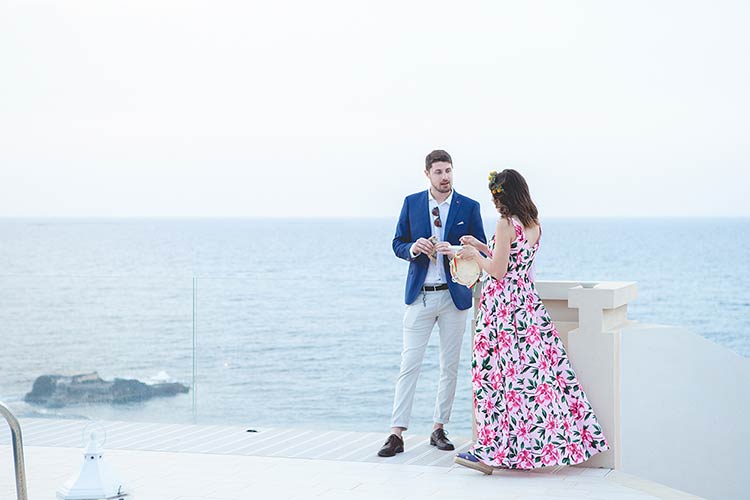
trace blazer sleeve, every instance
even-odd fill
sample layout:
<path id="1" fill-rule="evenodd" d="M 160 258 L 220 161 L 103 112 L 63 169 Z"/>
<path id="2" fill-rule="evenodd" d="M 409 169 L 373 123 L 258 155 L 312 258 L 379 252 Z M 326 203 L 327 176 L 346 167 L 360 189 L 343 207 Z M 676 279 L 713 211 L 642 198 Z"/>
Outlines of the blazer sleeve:
<path id="1" fill-rule="evenodd" d="M 393 239 L 392 246 L 394 252 L 397 257 L 409 261 L 416 260 L 412 258 L 410 252 L 411 245 L 413 244 L 410 225 L 409 216 L 408 198 L 405 198 L 396 228 L 395 235 Z"/>
<path id="2" fill-rule="evenodd" d="M 483 243 L 487 244 L 487 239 L 485 233 L 481 215 L 480 205 L 477 203 L 475 203 L 473 209 L 471 219 L 471 231 L 470 233 Z"/>

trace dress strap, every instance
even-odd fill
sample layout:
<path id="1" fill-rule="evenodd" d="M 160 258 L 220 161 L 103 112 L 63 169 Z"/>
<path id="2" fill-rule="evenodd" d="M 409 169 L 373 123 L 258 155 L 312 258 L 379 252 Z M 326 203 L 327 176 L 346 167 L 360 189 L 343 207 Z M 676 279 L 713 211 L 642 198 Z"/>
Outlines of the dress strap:
<path id="1" fill-rule="evenodd" d="M 516 235 L 516 241 L 522 241 L 526 240 L 526 238 L 523 225 L 511 216 L 507 217 L 511 223 L 514 227 Z"/>

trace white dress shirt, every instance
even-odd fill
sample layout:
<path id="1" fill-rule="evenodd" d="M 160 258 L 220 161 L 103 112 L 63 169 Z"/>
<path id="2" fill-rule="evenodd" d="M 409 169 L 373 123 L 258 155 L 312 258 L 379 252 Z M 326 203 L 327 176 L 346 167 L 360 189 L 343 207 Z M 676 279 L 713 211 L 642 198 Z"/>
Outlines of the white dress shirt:
<path id="1" fill-rule="evenodd" d="M 428 190 L 428 205 L 430 224 L 432 231 L 432 235 L 436 236 L 439 242 L 443 241 L 444 230 L 452 200 L 453 190 L 449 195 L 442 203 L 438 203 L 436 199 L 432 196 L 431 190 Z M 443 263 L 444 255 L 437 253 L 435 263 L 431 259 L 428 269 L 424 284 L 427 285 L 438 285 L 447 283 Z M 436 217 L 432 215 L 432 210 L 438 206 L 441 222 L 441 228 L 434 225 Z M 416 257 L 412 247 L 411 252 L 412 256 Z"/>

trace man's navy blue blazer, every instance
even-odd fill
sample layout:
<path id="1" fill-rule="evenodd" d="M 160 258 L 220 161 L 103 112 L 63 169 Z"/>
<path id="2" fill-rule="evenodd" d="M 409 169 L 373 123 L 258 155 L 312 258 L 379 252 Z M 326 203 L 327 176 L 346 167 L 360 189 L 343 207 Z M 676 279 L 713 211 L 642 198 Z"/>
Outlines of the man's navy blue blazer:
<path id="1" fill-rule="evenodd" d="M 411 304 L 418 298 L 424 283 L 430 261 L 426 255 L 420 254 L 415 258 L 411 257 L 410 248 L 419 237 L 428 238 L 432 235 L 432 218 L 429 211 L 428 191 L 426 190 L 406 197 L 401 211 L 392 245 L 396 256 L 410 262 L 405 291 L 405 304 Z M 444 223 L 443 241 L 447 241 L 454 245 L 460 245 L 460 236 L 471 235 L 486 244 L 486 238 L 481 218 L 479 203 L 454 191 L 452 201 L 447 219 Z M 444 257 L 443 262 L 450 293 L 456 307 L 460 310 L 468 309 L 472 304 L 472 294 L 470 289 L 451 280 L 448 259 Z"/>

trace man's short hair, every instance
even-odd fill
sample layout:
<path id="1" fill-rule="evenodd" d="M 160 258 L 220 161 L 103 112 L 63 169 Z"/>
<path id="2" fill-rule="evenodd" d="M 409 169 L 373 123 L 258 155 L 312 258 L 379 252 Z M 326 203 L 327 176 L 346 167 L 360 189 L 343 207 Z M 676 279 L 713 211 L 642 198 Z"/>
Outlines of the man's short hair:
<path id="1" fill-rule="evenodd" d="M 446 151 L 442 150 L 434 150 L 426 156 L 425 161 L 425 169 L 429 171 L 435 162 L 446 162 L 452 164 L 452 159 L 450 155 Z"/>

